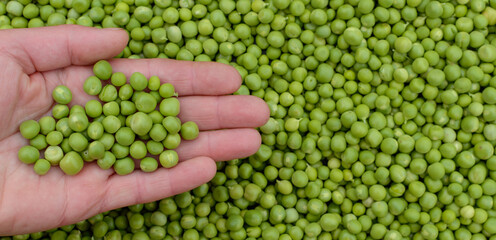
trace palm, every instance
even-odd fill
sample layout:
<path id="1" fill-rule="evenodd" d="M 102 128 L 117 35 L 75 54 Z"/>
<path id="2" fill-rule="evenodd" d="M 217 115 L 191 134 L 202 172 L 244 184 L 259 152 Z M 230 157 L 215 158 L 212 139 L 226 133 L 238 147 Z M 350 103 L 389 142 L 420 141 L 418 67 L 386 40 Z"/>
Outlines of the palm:
<path id="1" fill-rule="evenodd" d="M 4 31 L 0 36 L 0 102 L 3 106 L 0 110 L 0 206 L 0 235 L 35 232 L 80 221 L 101 212 L 133 204 L 153 201 L 191 189 L 209 180 L 215 172 L 214 160 L 226 160 L 248 156 L 257 150 L 260 143 L 260 136 L 252 128 L 263 124 L 269 114 L 264 102 L 249 96 L 218 96 L 231 93 L 239 87 L 240 81 L 236 72 L 224 65 L 209 63 L 201 64 L 163 60 L 112 60 L 113 69 L 129 75 L 134 71 L 142 72 L 149 76 L 158 75 L 161 79 L 174 84 L 181 97 L 181 119 L 196 121 L 202 131 L 198 139 L 185 142 L 177 149 L 181 160 L 179 165 L 170 170 L 160 169 L 153 173 L 145 173 L 138 171 L 126 176 L 118 176 L 111 170 L 101 170 L 94 164 L 87 164 L 77 176 L 66 176 L 56 167 L 44 176 L 38 176 L 33 171 L 32 166 L 21 163 L 17 158 L 17 150 L 28 142 L 18 132 L 19 123 L 27 119 L 37 119 L 49 113 L 52 105 L 51 92 L 54 87 L 61 84 L 67 85 L 73 92 L 73 104 L 82 104 L 91 98 L 82 91 L 82 81 L 91 74 L 91 67 L 86 66 L 100 59 L 109 58 L 119 53 L 126 44 L 127 38 L 126 32 L 111 30 L 106 31 L 74 26 Z M 89 36 L 85 40 L 80 36 Z"/>

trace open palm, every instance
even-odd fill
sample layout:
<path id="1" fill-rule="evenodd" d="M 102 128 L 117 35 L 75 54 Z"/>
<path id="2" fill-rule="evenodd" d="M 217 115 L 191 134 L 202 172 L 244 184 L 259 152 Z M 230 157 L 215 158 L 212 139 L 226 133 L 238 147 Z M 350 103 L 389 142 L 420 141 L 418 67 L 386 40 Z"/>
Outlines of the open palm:
<path id="1" fill-rule="evenodd" d="M 61 84 L 68 86 L 73 92 L 73 104 L 83 104 L 91 98 L 82 91 L 83 80 L 92 74 L 90 65 L 100 59 L 109 59 L 121 52 L 126 45 L 128 38 L 126 31 L 115 29 L 105 30 L 75 26 L 61 26 L 34 29 L 0 30 L 0 151 L 0 236 L 34 232 L 74 223 L 104 211 L 135 204 L 153 201 L 189 190 L 210 180 L 216 172 L 215 161 L 246 157 L 256 152 L 260 144 L 260 135 L 253 128 L 261 125 L 268 119 L 268 108 L 262 100 L 251 96 L 236 96 L 228 95 L 239 88 L 241 80 L 236 70 L 224 64 L 212 63 L 198 63 L 159 59 L 143 60 L 116 59 L 111 61 L 114 71 L 124 72 L 128 76 L 134 72 L 141 72 L 148 76 L 157 75 L 162 81 L 174 84 L 180 97 L 181 107 L 180 118 L 184 121 L 196 121 L 201 131 L 199 137 L 193 141 L 184 141 L 177 150 L 182 161 L 173 169 L 160 169 L 152 173 L 135 172 L 125 176 L 116 175 L 112 170 L 100 170 L 96 164 L 87 164 L 77 176 L 66 176 L 59 168 L 52 168 L 45 177 L 34 174 L 32 166 L 21 163 L 17 158 L 17 150 L 28 142 L 17 131 L 21 122 L 28 119 L 37 119 L 49 114 L 54 103 L 51 97 L 53 88 Z"/>

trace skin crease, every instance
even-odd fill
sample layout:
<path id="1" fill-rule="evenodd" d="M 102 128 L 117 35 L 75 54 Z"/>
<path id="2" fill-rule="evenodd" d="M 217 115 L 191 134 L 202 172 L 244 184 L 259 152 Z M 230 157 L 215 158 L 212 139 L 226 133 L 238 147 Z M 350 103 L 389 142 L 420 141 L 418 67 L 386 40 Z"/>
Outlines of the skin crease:
<path id="1" fill-rule="evenodd" d="M 21 122 L 30 119 L 37 119 L 49 114 L 54 102 L 51 97 L 52 90 L 58 85 L 63 84 L 69 87 L 74 95 L 71 104 L 82 104 L 93 98 L 84 93 L 82 86 L 85 79 L 92 74 L 92 64 L 101 59 L 109 59 L 121 52 L 127 43 L 128 37 L 126 31 L 114 29 L 100 29 L 66 25 L 33 29 L 0 30 L 0 102 L 3 106 L 0 110 L 0 205 L 0 235 L 12 235 L 36 232 L 78 222 L 102 212 L 139 203 L 151 202 L 189 190 L 210 180 L 215 174 L 217 161 L 246 157 L 257 151 L 261 141 L 260 135 L 254 128 L 262 125 L 269 119 L 269 110 L 264 101 L 252 96 L 225 96 L 239 89 L 242 80 L 235 69 L 221 63 L 197 63 L 162 59 L 144 60 L 115 59 L 111 61 L 114 71 L 121 71 L 129 77 L 133 72 L 141 72 L 148 77 L 156 75 L 164 82 L 172 82 L 180 96 L 182 121 L 196 121 L 201 131 L 197 139 L 183 142 L 177 150 L 182 161 L 172 169 L 160 169 L 152 173 L 144 173 L 138 170 L 127 176 L 116 175 L 112 170 L 100 170 L 96 164 L 87 164 L 77 176 L 66 176 L 58 167 L 54 167 L 44 176 L 35 175 L 31 165 L 22 164 L 17 158 L 18 149 L 29 142 L 20 135 L 18 130 Z"/>

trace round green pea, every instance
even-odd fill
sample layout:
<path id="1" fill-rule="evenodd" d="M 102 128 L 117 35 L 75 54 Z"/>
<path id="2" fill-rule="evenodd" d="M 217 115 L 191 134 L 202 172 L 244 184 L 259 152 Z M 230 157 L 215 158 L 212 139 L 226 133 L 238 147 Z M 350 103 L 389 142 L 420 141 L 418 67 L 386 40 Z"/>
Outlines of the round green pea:
<path id="1" fill-rule="evenodd" d="M 115 172 L 119 175 L 127 175 L 133 172 L 135 165 L 134 161 L 130 158 L 128 157 L 127 157 L 120 159 L 116 160 L 113 166 Z"/>
<path id="2" fill-rule="evenodd" d="M 94 160 L 95 159 L 99 159 L 104 157 L 105 155 L 105 146 L 102 142 L 98 141 L 92 141 L 88 146 L 88 152 L 90 159 Z"/>
<path id="3" fill-rule="evenodd" d="M 199 129 L 196 123 L 191 121 L 189 121 L 182 124 L 180 132 L 182 138 L 186 140 L 193 140 L 197 138 L 199 134 Z"/>
<path id="4" fill-rule="evenodd" d="M 38 135 L 41 129 L 40 124 L 34 120 L 27 120 L 23 122 L 22 122 L 19 128 L 21 134 L 24 138 L 28 139 L 32 139 Z"/>
<path id="5" fill-rule="evenodd" d="M 104 102 L 111 102 L 117 99 L 118 93 L 116 87 L 112 85 L 108 84 L 103 87 L 98 96 L 99 96 L 99 99 Z"/>
<path id="6" fill-rule="evenodd" d="M 102 84 L 100 79 L 95 76 L 89 76 L 85 81 L 83 86 L 83 90 L 89 95 L 97 96 L 101 91 L 102 89 Z"/>
<path id="7" fill-rule="evenodd" d="M 148 133 L 152 127 L 153 126 L 153 122 L 150 116 L 142 112 L 138 112 L 131 116 L 130 127 L 133 131 L 135 133 L 138 135 L 142 136 Z"/>
<path id="8" fill-rule="evenodd" d="M 52 109 L 52 114 L 55 119 L 61 119 L 67 117 L 69 114 L 69 107 L 66 105 L 56 104 Z"/>
<path id="9" fill-rule="evenodd" d="M 102 104 L 97 100 L 93 99 L 86 102 L 85 107 L 86 113 L 89 117 L 93 118 L 97 118 L 98 117 L 102 114 L 103 110 Z"/>
<path id="10" fill-rule="evenodd" d="M 161 97 L 165 98 L 169 98 L 176 95 L 175 90 L 175 89 L 173 85 L 169 83 L 162 83 L 159 89 L 159 93 Z"/>
<path id="11" fill-rule="evenodd" d="M 69 137 L 69 144 L 72 149 L 77 152 L 81 152 L 85 150 L 88 145 L 88 141 L 84 135 L 80 133 L 72 133 Z"/>
<path id="12" fill-rule="evenodd" d="M 145 89 L 148 85 L 148 80 L 142 73 L 136 72 L 130 76 L 130 84 L 134 90 L 139 91 L 141 91 Z"/>
<path id="13" fill-rule="evenodd" d="M 107 116 L 102 120 L 102 124 L 105 131 L 112 134 L 116 132 L 120 129 L 121 125 L 121 122 L 118 117 L 110 115 L 111 116 Z"/>
<path id="14" fill-rule="evenodd" d="M 72 98 L 72 94 L 69 88 L 63 85 L 58 85 L 60 86 L 55 87 L 53 91 L 52 92 L 52 96 L 55 102 L 59 103 L 60 104 L 67 104 L 71 102 Z"/>
<path id="15" fill-rule="evenodd" d="M 72 151 L 67 153 L 66 153 L 64 157 L 62 159 L 59 164 L 60 169 L 66 174 L 69 175 L 75 175 L 81 171 L 83 167 L 84 163 L 84 162 L 81 156 L 76 152 Z"/>
<path id="16" fill-rule="evenodd" d="M 358 45 L 362 42 L 363 38 L 363 34 L 358 28 L 352 27 L 350 27 L 343 31 L 344 40 L 350 45 L 354 46 Z"/>
<path id="17" fill-rule="evenodd" d="M 117 87 L 120 87 L 126 84 L 127 80 L 126 76 L 121 72 L 114 72 L 116 73 L 112 73 L 112 75 L 110 79 L 111 80 L 111 84 Z"/>
<path id="18" fill-rule="evenodd" d="M 98 62 L 94 64 L 93 68 L 93 72 L 95 75 L 97 77 L 102 80 L 107 80 L 111 78 L 112 72 L 112 68 L 109 62 L 105 60 L 99 60 Z"/>
<path id="19" fill-rule="evenodd" d="M 85 131 L 89 124 L 89 121 L 87 115 L 83 112 L 74 112 L 69 115 L 68 121 L 68 125 L 72 131 L 79 132 Z"/>
<path id="20" fill-rule="evenodd" d="M 162 120 L 162 124 L 169 134 L 170 133 L 175 134 L 179 132 L 181 129 L 181 122 L 179 118 L 171 116 L 167 116 Z"/>
<path id="21" fill-rule="evenodd" d="M 152 172 L 156 170 L 158 166 L 158 163 L 156 159 L 150 157 L 146 157 L 140 161 L 140 169 L 144 172 Z"/>
<path id="22" fill-rule="evenodd" d="M 177 152 L 173 150 L 166 150 L 162 152 L 159 157 L 160 164 L 165 168 L 171 168 L 177 165 L 179 160 Z"/>
<path id="23" fill-rule="evenodd" d="M 105 169 L 110 169 L 114 164 L 116 160 L 115 155 L 112 153 L 108 151 L 105 151 L 104 156 L 100 158 L 97 159 L 97 165 L 102 169 L 107 170 Z"/>
<path id="24" fill-rule="evenodd" d="M 47 134 L 45 139 L 48 145 L 54 146 L 58 145 L 62 142 L 63 138 L 64 137 L 62 133 L 58 131 L 52 131 Z"/>
<path id="25" fill-rule="evenodd" d="M 137 110 L 145 113 L 149 113 L 155 110 L 155 109 L 157 105 L 157 100 L 149 93 L 148 93 L 142 92 L 144 93 L 140 93 L 136 98 L 135 102 L 136 108 Z"/>
<path id="26" fill-rule="evenodd" d="M 159 109 L 160 113 L 164 116 L 172 116 L 174 117 L 178 115 L 180 111 L 180 104 L 178 99 L 176 98 L 165 98 L 167 99 L 163 99 L 160 103 Z"/>
<path id="27" fill-rule="evenodd" d="M 23 162 L 23 163 L 30 164 L 34 163 L 39 159 L 40 155 L 39 150 L 32 146 L 24 146 L 20 148 L 18 152 L 18 156 L 19 160 Z"/>
<path id="28" fill-rule="evenodd" d="M 35 173 L 39 175 L 44 175 L 50 170 L 51 166 L 50 162 L 44 159 L 38 159 L 34 165 L 33 168 Z"/>

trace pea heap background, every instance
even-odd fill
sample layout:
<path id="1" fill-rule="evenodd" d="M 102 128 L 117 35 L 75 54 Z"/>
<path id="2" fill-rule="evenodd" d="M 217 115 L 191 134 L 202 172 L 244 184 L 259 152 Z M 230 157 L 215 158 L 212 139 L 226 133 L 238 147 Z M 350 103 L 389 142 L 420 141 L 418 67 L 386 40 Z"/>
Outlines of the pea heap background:
<path id="1" fill-rule="evenodd" d="M 496 81 L 494 64 L 496 60 L 496 1 L 474 0 L 441 1 L 421 0 L 292 0 L 253 1 L 171 0 L 68 0 L 10 1 L 0 0 L 0 29 L 72 24 L 96 27 L 118 27 L 128 30 L 130 37 L 129 44 L 118 58 L 165 58 L 194 61 L 217 61 L 234 66 L 243 78 L 243 85 L 235 94 L 250 94 L 264 99 L 270 107 L 272 117 L 260 130 L 262 141 L 261 149 L 251 157 L 218 163 L 218 172 L 212 181 L 188 192 L 159 201 L 110 211 L 75 224 L 44 232 L 8 237 L 3 239 L 131 239 L 135 240 L 156 239 L 487 239 L 496 239 L 496 157 L 494 151 L 496 140 Z"/>

